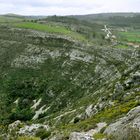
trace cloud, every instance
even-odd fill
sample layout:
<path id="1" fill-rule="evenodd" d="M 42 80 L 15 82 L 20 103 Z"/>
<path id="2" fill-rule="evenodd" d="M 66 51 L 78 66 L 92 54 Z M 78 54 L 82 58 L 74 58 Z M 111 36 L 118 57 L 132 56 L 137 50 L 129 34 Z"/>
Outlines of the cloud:
<path id="1" fill-rule="evenodd" d="M 98 13 L 107 12 L 138 12 L 140 11 L 139 6 L 140 8 L 140 0 L 111 0 L 113 1 L 107 0 L 50 0 L 52 1 L 48 0 L 0 0 L 0 14 L 11 13 L 21 14 L 26 15 L 63 15 L 82 14 Z"/>

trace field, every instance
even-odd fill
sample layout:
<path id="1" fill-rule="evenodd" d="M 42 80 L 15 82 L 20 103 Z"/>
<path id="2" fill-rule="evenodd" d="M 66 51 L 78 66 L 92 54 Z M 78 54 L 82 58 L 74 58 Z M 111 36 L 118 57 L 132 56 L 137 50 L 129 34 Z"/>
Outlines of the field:
<path id="1" fill-rule="evenodd" d="M 120 34 L 123 40 L 130 42 L 139 43 L 140 43 L 140 31 L 131 31 L 133 32 L 130 31 L 128 32 L 120 32 Z"/>
<path id="2" fill-rule="evenodd" d="M 126 45 L 119 45 L 115 46 L 115 48 L 127 49 L 129 47 Z"/>
<path id="3" fill-rule="evenodd" d="M 44 25 L 42 24 L 37 23 L 25 22 L 21 22 L 23 23 L 18 23 L 14 25 L 20 28 L 24 28 L 36 30 L 42 31 L 46 31 L 50 33 L 55 33 L 70 34 L 71 32 L 71 31 L 66 29 L 66 28 L 58 26 L 57 27 L 49 24 Z"/>
<path id="4" fill-rule="evenodd" d="M 30 22 L 20 22 L 22 23 L 17 23 L 13 24 L 14 26 L 20 28 L 30 29 L 46 32 L 56 34 L 68 35 L 74 39 L 79 39 L 77 40 L 85 41 L 84 35 L 83 37 L 82 35 L 72 31 L 63 26 L 59 26 L 61 25 L 57 26 L 49 23 L 47 24 L 42 24 Z"/>

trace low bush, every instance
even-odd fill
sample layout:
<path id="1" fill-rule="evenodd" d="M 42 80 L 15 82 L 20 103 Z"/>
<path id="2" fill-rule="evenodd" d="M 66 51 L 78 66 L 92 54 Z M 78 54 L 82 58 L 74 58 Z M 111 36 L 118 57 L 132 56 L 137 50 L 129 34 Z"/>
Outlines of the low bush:
<path id="1" fill-rule="evenodd" d="M 42 139 L 48 138 L 51 134 L 51 132 L 49 131 L 44 130 L 46 129 L 41 128 L 36 132 L 36 136 L 41 138 Z"/>
<path id="2" fill-rule="evenodd" d="M 25 136 L 21 137 L 17 137 L 19 138 L 16 140 L 42 140 L 40 138 L 36 137 L 30 137 Z"/>

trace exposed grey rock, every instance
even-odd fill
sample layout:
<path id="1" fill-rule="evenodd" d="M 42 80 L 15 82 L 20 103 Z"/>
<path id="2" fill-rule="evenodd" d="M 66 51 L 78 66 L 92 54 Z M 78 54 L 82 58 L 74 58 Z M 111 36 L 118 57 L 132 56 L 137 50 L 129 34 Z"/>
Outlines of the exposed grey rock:
<path id="1" fill-rule="evenodd" d="M 45 104 L 44 106 L 42 106 L 39 110 L 35 111 L 35 114 L 32 119 L 34 120 L 38 119 L 39 115 L 40 115 L 46 112 L 51 108 L 49 107 L 47 107 L 47 109 Z"/>
<path id="2" fill-rule="evenodd" d="M 86 62 L 92 62 L 94 60 L 94 56 L 92 56 L 86 53 L 75 49 L 74 51 L 73 49 L 69 55 L 71 60 L 78 60 Z"/>
<path id="3" fill-rule="evenodd" d="M 14 131 L 19 130 L 19 129 L 22 124 L 23 123 L 19 120 L 16 121 L 11 124 L 9 124 L 8 129 L 9 133 L 12 133 Z"/>
<path id="4" fill-rule="evenodd" d="M 85 111 L 85 116 L 87 117 L 91 117 L 96 114 L 101 110 L 108 106 L 113 106 L 114 104 L 115 103 L 111 101 L 111 100 L 107 102 L 100 100 L 99 100 L 96 105 L 92 105 L 92 104 L 87 107 Z"/>
<path id="5" fill-rule="evenodd" d="M 100 122 L 102 123 L 98 123 L 96 128 L 94 129 L 92 129 L 86 132 L 80 132 L 82 133 L 76 132 L 74 132 L 70 134 L 70 136 L 69 140 L 94 140 L 93 135 L 99 132 L 101 132 L 99 131 L 107 125 L 105 122 Z"/>
<path id="6" fill-rule="evenodd" d="M 88 117 L 90 117 L 96 114 L 97 113 L 98 113 L 97 105 L 93 106 L 94 105 L 91 105 L 88 107 L 87 108 L 85 111 L 85 115 Z"/>
<path id="7" fill-rule="evenodd" d="M 21 129 L 17 132 L 21 135 L 27 135 L 31 136 L 36 134 L 37 131 L 41 128 L 45 129 L 47 132 L 49 130 L 49 126 L 48 125 L 38 124 L 31 124 L 33 125 L 28 126 L 30 125 L 25 125 L 24 127 L 20 128 Z"/>
<path id="8" fill-rule="evenodd" d="M 132 85 L 140 85 L 140 72 L 138 71 L 130 75 L 130 78 L 125 81 L 125 83 L 126 87 L 130 87 Z"/>
<path id="9" fill-rule="evenodd" d="M 34 100 L 34 104 L 31 108 L 31 109 L 36 110 L 36 108 L 41 104 L 39 103 L 43 100 L 42 99 L 41 97 L 38 101 Z"/>
<path id="10" fill-rule="evenodd" d="M 13 61 L 11 65 L 13 67 L 19 67 L 17 68 L 21 67 L 36 68 L 38 65 L 39 64 L 45 63 L 43 62 L 49 58 L 53 58 L 54 59 L 59 57 L 60 56 L 62 55 L 60 54 L 59 50 L 50 51 L 49 49 L 46 49 L 42 47 L 42 48 L 38 46 L 32 45 L 28 45 L 27 47 L 22 54 Z"/>
<path id="11" fill-rule="evenodd" d="M 74 132 L 70 134 L 70 136 L 69 140 L 94 140 L 90 135 L 83 133 Z"/>
<path id="12" fill-rule="evenodd" d="M 122 85 L 118 82 L 119 83 L 116 83 L 114 91 L 114 94 L 121 93 L 123 90 L 124 89 Z"/>
<path id="13" fill-rule="evenodd" d="M 18 105 L 19 101 L 19 97 L 18 99 L 14 101 L 14 104 Z"/>
<path id="14" fill-rule="evenodd" d="M 104 132 L 105 133 L 109 135 L 113 135 L 114 136 L 119 137 L 120 133 L 122 136 L 124 131 L 125 133 L 128 128 L 132 128 L 139 129 L 140 132 L 140 106 L 137 107 L 129 111 L 125 117 L 121 118 L 117 121 L 114 123 L 109 125 Z"/>
<path id="15" fill-rule="evenodd" d="M 90 117 L 97 112 L 99 111 L 97 109 L 92 106 L 94 105 L 90 105 L 90 107 L 89 105 L 85 111 L 86 115 L 89 117 Z"/>
<path id="16" fill-rule="evenodd" d="M 63 135 L 58 135 L 54 136 L 48 140 L 63 140 Z M 46 138 L 46 140 L 47 140 L 47 139 Z"/>

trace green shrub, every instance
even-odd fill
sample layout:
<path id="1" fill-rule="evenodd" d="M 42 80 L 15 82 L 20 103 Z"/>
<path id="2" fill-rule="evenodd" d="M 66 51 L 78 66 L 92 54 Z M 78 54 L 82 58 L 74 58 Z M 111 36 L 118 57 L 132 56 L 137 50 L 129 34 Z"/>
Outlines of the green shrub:
<path id="1" fill-rule="evenodd" d="M 41 128 L 36 132 L 36 136 L 41 138 L 42 139 L 48 138 L 51 134 L 51 132 L 49 131 L 44 130 L 46 129 Z"/>
<path id="2" fill-rule="evenodd" d="M 96 139 L 100 139 L 107 138 L 106 134 L 101 133 L 97 133 L 93 135 L 93 138 L 96 140 Z"/>
<path id="3" fill-rule="evenodd" d="M 19 138 L 16 140 L 40 140 L 40 138 L 36 137 L 30 137 L 25 136 L 21 137 L 17 137 Z"/>
<path id="4" fill-rule="evenodd" d="M 80 120 L 79 116 L 78 118 L 77 116 L 74 120 L 74 123 L 78 123 Z"/>
<path id="5" fill-rule="evenodd" d="M 9 116 L 9 119 L 13 121 L 20 120 L 26 121 L 31 119 L 33 116 L 33 114 L 29 108 L 28 108 L 21 110 L 18 108 L 16 109 L 12 112 L 11 113 Z"/>

